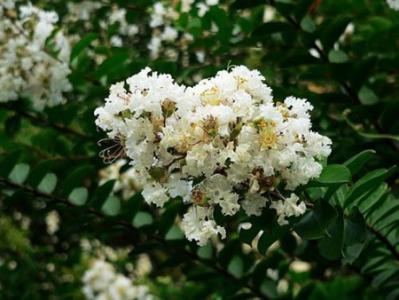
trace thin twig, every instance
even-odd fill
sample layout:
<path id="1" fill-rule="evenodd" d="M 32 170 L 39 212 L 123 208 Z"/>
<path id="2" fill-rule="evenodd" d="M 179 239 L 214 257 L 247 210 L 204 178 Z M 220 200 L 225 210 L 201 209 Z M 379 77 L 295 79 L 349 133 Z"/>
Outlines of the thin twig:
<path id="1" fill-rule="evenodd" d="M 48 126 L 60 132 L 78 137 L 85 140 L 91 140 L 91 137 L 81 132 L 69 127 L 62 125 L 62 124 L 50 122 L 49 120 L 36 114 L 19 108 L 13 105 L 12 105 L 5 103 L 0 103 L 0 108 L 1 108 L 12 111 L 24 118 L 29 119 L 33 124 Z"/>

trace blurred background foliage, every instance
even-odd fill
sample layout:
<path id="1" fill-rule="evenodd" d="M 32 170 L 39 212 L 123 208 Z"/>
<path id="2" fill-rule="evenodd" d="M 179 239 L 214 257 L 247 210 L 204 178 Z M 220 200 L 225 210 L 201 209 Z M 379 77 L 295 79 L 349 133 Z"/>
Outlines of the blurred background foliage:
<path id="1" fill-rule="evenodd" d="M 28 99 L 0 105 L 0 299 L 83 299 L 81 278 L 91 259 L 99 255 L 95 248 L 110 247 L 113 253 L 111 260 L 121 273 L 130 274 L 129 264 L 135 268 L 140 255 L 147 254 L 153 268 L 138 280 L 148 285 L 155 299 L 399 299 L 399 203 L 397 198 L 398 178 L 394 167 L 399 161 L 399 12 L 390 9 L 384 1 L 360 0 L 241 0 L 221 1 L 200 18 L 196 12 L 182 12 L 172 22 L 180 37 L 189 32 L 193 40 L 186 44 L 183 38 L 162 48 L 157 58 L 150 56 L 147 46 L 153 33 L 149 25 L 154 1 L 146 0 L 129 1 L 103 0 L 87 21 L 70 19 L 68 6 L 79 1 L 39 1 L 32 2 L 43 9 L 56 10 L 60 17 L 59 27 L 72 37 L 71 62 L 73 91 L 68 93 L 68 103 L 38 112 L 31 109 Z M 224 220 L 231 229 L 227 239 L 200 248 L 184 239 L 176 223 L 185 209 L 181 204 L 171 202 L 161 212 L 145 205 L 139 193 L 125 197 L 114 186 L 119 177 L 103 182 L 99 172 L 106 167 L 97 153 L 102 149 L 96 144 L 104 135 L 95 129 L 93 110 L 106 98 L 110 84 L 124 79 L 146 66 L 171 74 L 181 82 L 190 84 L 230 66 L 242 64 L 261 70 L 278 100 L 291 95 L 309 99 L 315 108 L 312 117 L 315 129 L 333 140 L 333 151 L 322 177 L 299 191 L 313 209 L 294 223 L 293 228 L 279 227 L 267 211 L 260 217 L 247 219 L 244 215 Z M 115 7 L 125 8 L 128 23 L 137 24 L 140 33 L 131 37 L 122 35 L 122 44 L 114 47 L 109 41 L 118 29 L 119 23 L 101 25 Z M 237 230 L 239 224 L 252 223 L 251 229 Z M 165 5 L 179 7 L 180 1 L 165 1 Z M 171 58 L 167 48 L 175 50 Z"/>

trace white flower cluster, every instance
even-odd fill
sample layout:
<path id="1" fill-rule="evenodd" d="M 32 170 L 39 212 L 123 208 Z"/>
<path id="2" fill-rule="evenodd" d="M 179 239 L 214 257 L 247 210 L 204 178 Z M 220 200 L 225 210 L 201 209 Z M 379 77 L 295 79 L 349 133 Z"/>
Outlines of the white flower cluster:
<path id="1" fill-rule="evenodd" d="M 156 2 L 153 6 L 151 12 L 150 21 L 149 25 L 152 30 L 152 36 L 148 46 L 150 53 L 150 57 L 154 59 L 158 58 L 162 49 L 165 47 L 165 44 L 171 44 L 173 43 L 176 47 L 178 36 L 178 32 L 173 25 L 173 21 L 178 18 L 179 15 L 177 11 L 172 8 L 171 6 L 167 7 L 161 2 Z M 166 49 L 166 56 L 176 59 L 177 55 L 178 55 L 175 49 Z M 186 40 L 190 40 L 193 38 L 187 35 L 188 39 Z"/>
<path id="2" fill-rule="evenodd" d="M 139 25 L 129 23 L 126 9 L 118 7 L 117 5 L 112 5 L 109 13 L 106 13 L 104 19 L 99 22 L 100 31 L 107 31 L 111 25 L 117 25 L 115 34 L 111 35 L 109 43 L 113 46 L 120 47 L 124 45 L 140 32 L 144 35 L 149 35 L 152 37 L 147 44 L 148 55 L 153 59 L 157 59 L 161 56 L 173 61 L 180 61 L 184 65 L 188 65 L 191 59 L 188 50 L 189 45 L 194 42 L 194 36 L 181 28 L 177 23 L 182 14 L 186 14 L 187 18 L 201 18 L 214 6 L 218 5 L 219 0 L 213 0 L 197 1 L 197 3 L 193 0 L 182 0 L 177 2 L 163 1 L 155 2 L 148 11 L 149 15 L 149 23 Z M 104 4 L 89 0 L 85 0 L 80 2 L 67 4 L 68 13 L 64 17 L 63 22 L 70 24 L 76 24 L 77 21 L 87 30 L 93 30 L 96 24 L 90 21 L 90 15 L 100 13 L 102 8 L 104 8 Z M 206 57 L 203 49 L 196 47 L 195 55 L 198 62 L 203 63 Z M 104 60 L 104 56 L 100 54 L 89 51 L 89 56 L 95 57 L 99 64 Z M 75 42 L 80 39 L 79 35 L 75 34 L 70 35 L 71 40 Z M 218 30 L 216 24 L 212 22 L 212 33 Z M 137 20 L 136 23 L 147 19 L 147 14 L 145 18 Z M 211 33 L 206 31 L 201 33 L 206 36 Z M 94 41 L 95 46 L 99 41 Z"/>
<path id="3" fill-rule="evenodd" d="M 202 17 L 209 11 L 210 7 L 214 6 L 219 4 L 219 0 L 207 0 L 203 1 L 200 1 L 196 3 L 194 7 L 196 7 L 198 16 Z M 182 0 L 181 3 L 181 11 L 184 12 L 189 12 L 193 7 L 195 0 Z"/>
<path id="4" fill-rule="evenodd" d="M 179 32 L 175 23 L 180 16 L 185 13 L 202 18 L 209 11 L 212 6 L 217 6 L 220 0 L 211 0 L 199 1 L 194 5 L 195 0 L 181 0 L 178 5 L 172 5 L 168 1 L 160 2 L 156 2 L 151 9 L 150 24 L 149 24 L 152 31 L 152 36 L 148 46 L 151 58 L 156 60 L 162 52 L 168 59 L 176 60 L 179 55 L 178 51 L 182 52 L 181 54 L 183 62 L 189 60 L 187 50 L 189 44 L 193 42 L 194 38 L 192 35 L 186 32 L 179 35 Z M 202 63 L 204 60 L 205 51 L 197 49 L 196 54 L 197 60 Z M 215 24 L 212 24 L 215 32 L 217 30 Z"/>
<path id="5" fill-rule="evenodd" d="M 99 259 L 93 261 L 91 267 L 85 273 L 83 277 L 83 292 L 87 300 L 152 300 L 153 296 L 149 292 L 148 286 L 142 285 L 134 285 L 131 279 L 121 274 L 117 273 L 112 265 L 104 260 Z"/>
<path id="6" fill-rule="evenodd" d="M 57 211 L 53 210 L 46 215 L 45 220 L 48 234 L 52 235 L 59 230 L 60 222 L 60 217 Z"/>
<path id="7" fill-rule="evenodd" d="M 126 14 L 127 12 L 125 8 L 121 8 L 116 5 L 112 5 L 109 13 L 107 13 L 106 17 L 100 21 L 100 25 L 101 29 L 106 31 L 111 26 L 117 24 L 117 32 L 110 37 L 110 42 L 112 46 L 119 47 L 123 46 L 123 38 L 128 37 L 133 37 L 138 34 L 139 30 L 138 26 L 135 24 L 131 24 L 127 21 Z M 67 2 L 68 13 L 64 21 L 72 23 L 77 21 L 81 21 L 86 29 L 93 29 L 93 23 L 90 17 L 103 7 L 103 4 L 95 1 L 86 0 L 74 3 Z"/>
<path id="8" fill-rule="evenodd" d="M 399 0 L 386 0 L 387 3 L 390 8 L 394 10 L 399 11 Z"/>
<path id="9" fill-rule="evenodd" d="M 14 1 L 4 1 L 0 5 L 0 102 L 14 101 L 21 97 L 30 98 L 35 109 L 40 110 L 47 106 L 51 107 L 66 102 L 63 93 L 71 90 L 71 85 L 67 77 L 71 73 L 68 65 L 70 50 L 69 43 L 61 31 L 55 32 L 58 16 L 55 12 L 42 10 L 30 4 L 21 6 L 17 12 Z M 52 55 L 47 50 L 48 40 L 52 34 Z"/>
<path id="10" fill-rule="evenodd" d="M 162 207 L 170 198 L 179 198 L 191 205 L 182 222 L 182 227 L 188 239 L 196 241 L 203 246 L 211 236 L 219 235 L 225 237 L 225 229 L 216 223 L 213 217 L 214 207 L 219 207 L 224 215 L 234 215 L 242 208 L 246 214 L 259 216 L 267 205 L 276 210 L 280 224 L 287 224 L 286 218 L 304 213 L 305 207 L 293 193 L 290 198 L 273 201 L 271 195 L 279 184 L 290 191 L 301 185 L 306 184 L 310 179 L 318 177 L 322 170 L 321 160 L 330 154 L 330 140 L 311 130 L 310 112 L 313 106 L 305 100 L 289 97 L 282 102 L 274 103 L 271 90 L 264 82 L 264 77 L 256 70 L 252 71 L 243 66 L 237 66 L 228 71 L 219 71 L 215 77 L 203 80 L 193 87 L 186 87 L 175 83 L 170 75 L 158 74 L 147 68 L 123 82 L 113 85 L 104 106 L 96 109 L 96 125 L 107 132 L 109 138 L 119 141 L 137 174 L 136 178 L 143 189 L 142 194 L 146 202 Z"/>

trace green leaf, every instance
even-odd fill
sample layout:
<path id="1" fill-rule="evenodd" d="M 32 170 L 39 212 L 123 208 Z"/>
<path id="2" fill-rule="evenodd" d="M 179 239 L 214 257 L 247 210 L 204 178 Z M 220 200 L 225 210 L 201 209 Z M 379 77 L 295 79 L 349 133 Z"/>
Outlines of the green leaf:
<path id="1" fill-rule="evenodd" d="M 238 256 L 234 256 L 233 258 L 228 265 L 227 270 L 227 271 L 235 277 L 237 278 L 241 278 L 243 275 L 244 271 L 244 267 L 243 260 Z"/>
<path id="2" fill-rule="evenodd" d="M 331 63 L 335 63 L 339 64 L 340 63 L 344 63 L 348 61 L 348 57 L 346 53 L 344 51 L 340 50 L 336 50 L 332 49 L 333 50 L 330 50 L 328 54 L 328 58 Z"/>
<path id="3" fill-rule="evenodd" d="M 139 211 L 135 216 L 132 223 L 134 227 L 139 228 L 144 226 L 149 225 L 153 223 L 153 217 L 147 212 Z"/>
<path id="4" fill-rule="evenodd" d="M 88 196 L 88 192 L 87 188 L 83 187 L 79 187 L 74 189 L 73 189 L 68 198 L 71 203 L 77 205 L 77 206 L 81 206 L 85 204 L 87 200 Z"/>
<path id="5" fill-rule="evenodd" d="M 21 155 L 21 152 L 19 151 L 15 151 L 11 153 L 2 157 L 0 163 L 0 175 L 7 177 L 17 163 Z"/>
<path id="6" fill-rule="evenodd" d="M 388 191 L 388 187 L 386 183 L 382 183 L 382 184 L 366 193 L 364 196 L 353 202 L 353 205 L 358 207 L 362 213 L 366 215 L 373 211 L 376 206 L 379 206 L 380 201 L 385 201 L 385 195 L 386 197 Z"/>
<path id="7" fill-rule="evenodd" d="M 399 268 L 395 265 L 392 264 L 392 265 L 387 266 L 385 269 L 376 276 L 374 278 L 372 282 L 372 285 L 377 287 L 383 285 L 381 284 L 385 283 L 391 278 L 395 275 L 399 273 Z"/>
<path id="8" fill-rule="evenodd" d="M 320 184 L 324 186 L 325 185 L 333 185 L 345 183 L 350 181 L 351 179 L 351 174 L 349 170 L 346 166 L 337 164 L 332 164 L 324 168 L 320 176 L 315 182 Z"/>
<path id="9" fill-rule="evenodd" d="M 44 177 L 40 182 L 37 188 L 38 188 L 38 190 L 44 193 L 48 193 L 48 194 L 53 192 L 56 186 L 57 182 L 57 176 L 53 173 L 49 173 L 44 176 Z"/>
<path id="10" fill-rule="evenodd" d="M 366 86 L 362 86 L 359 91 L 358 94 L 359 99 L 362 104 L 365 105 L 373 105 L 379 102 L 379 100 L 377 96 L 372 89 Z"/>
<path id="11" fill-rule="evenodd" d="M 37 186 L 40 182 L 40 181 L 46 174 L 50 172 L 50 170 L 56 162 L 52 160 L 46 160 L 40 162 L 33 167 L 29 175 L 27 183 L 31 186 Z"/>
<path id="12" fill-rule="evenodd" d="M 381 221 L 386 219 L 387 218 L 391 215 L 396 215 L 399 209 L 399 201 L 396 200 L 390 193 L 386 198 L 382 198 L 386 201 L 379 201 L 381 202 L 375 209 L 372 213 L 367 216 L 368 221 L 375 226 Z M 399 216 L 398 219 L 399 221 Z"/>
<path id="13" fill-rule="evenodd" d="M 180 240 L 184 238 L 184 234 L 182 230 L 178 226 L 174 225 L 171 227 L 170 227 L 165 236 L 165 240 Z"/>
<path id="14" fill-rule="evenodd" d="M 316 26 L 314 22 L 310 16 L 308 15 L 306 15 L 302 20 L 300 24 L 301 27 L 305 32 L 312 33 L 316 30 Z"/>
<path id="15" fill-rule="evenodd" d="M 103 62 L 98 68 L 95 74 L 96 78 L 100 78 L 105 75 L 107 75 L 112 72 L 123 69 L 124 66 L 126 66 L 129 58 L 129 55 L 125 53 L 120 53 L 110 57 Z"/>
<path id="16" fill-rule="evenodd" d="M 62 182 L 62 194 L 66 196 L 69 195 L 74 188 L 77 187 L 84 185 L 84 180 L 96 173 L 95 168 L 92 167 L 94 166 L 88 165 L 84 165 L 76 168 L 71 171 Z"/>
<path id="17" fill-rule="evenodd" d="M 263 294 L 267 296 L 266 299 L 276 299 L 278 298 L 277 283 L 276 283 L 270 279 L 263 279 L 263 280 L 260 286 L 260 290 L 262 293 Z"/>
<path id="18" fill-rule="evenodd" d="M 351 264 L 357 259 L 366 245 L 367 231 L 365 220 L 357 208 L 354 208 L 352 212 L 345 221 L 345 234 L 343 256 L 343 262 Z"/>
<path id="19" fill-rule="evenodd" d="M 5 132 L 7 135 L 12 137 L 16 135 L 21 128 L 21 117 L 18 115 L 14 115 L 6 119 L 4 126 Z"/>
<path id="20" fill-rule="evenodd" d="M 101 211 L 105 213 L 106 215 L 110 216 L 114 216 L 118 215 L 119 212 L 121 207 L 121 203 L 119 198 L 113 195 L 110 195 L 103 204 L 101 208 Z"/>
<path id="21" fill-rule="evenodd" d="M 226 243 L 224 247 L 218 254 L 218 258 L 220 265 L 224 267 L 224 268 L 228 268 L 227 267 L 233 258 L 233 256 L 240 252 L 241 243 L 238 239 L 234 238 Z"/>
<path id="22" fill-rule="evenodd" d="M 141 194 L 141 193 L 138 192 L 131 197 L 126 201 L 122 201 L 122 207 L 121 212 L 123 217 L 128 220 L 132 220 L 135 215 L 139 210 L 144 200 Z"/>
<path id="23" fill-rule="evenodd" d="M 98 34 L 94 33 L 88 33 L 78 42 L 75 45 L 72 49 L 70 57 L 70 61 L 72 61 L 86 48 L 96 39 L 98 38 Z"/>
<path id="24" fill-rule="evenodd" d="M 397 226 L 399 223 L 399 218 L 397 212 L 399 207 L 395 206 L 388 212 L 383 213 L 381 218 L 380 215 L 382 214 L 376 215 L 372 215 L 370 219 L 371 219 L 374 224 L 373 226 L 377 228 L 381 231 L 391 226 Z M 397 203 L 397 200 L 390 197 L 386 197 L 385 200 L 388 201 L 393 201 L 393 203 Z"/>
<path id="25" fill-rule="evenodd" d="M 346 197 L 347 192 L 348 194 L 349 189 L 348 185 L 340 185 L 338 189 L 333 193 L 331 203 L 337 204 L 339 207 L 343 207 Z"/>
<path id="26" fill-rule="evenodd" d="M 115 183 L 115 180 L 110 180 L 98 187 L 95 191 L 92 198 L 90 200 L 89 204 L 95 208 L 100 209 L 112 191 Z"/>
<path id="27" fill-rule="evenodd" d="M 326 236 L 318 242 L 318 247 L 321 255 L 330 260 L 338 260 L 341 256 L 343 244 L 344 234 L 344 220 L 342 214 L 339 214 L 328 227 L 326 231 Z"/>
<path id="28" fill-rule="evenodd" d="M 302 238 L 311 240 L 312 239 L 318 239 L 323 237 L 325 229 L 327 228 L 336 215 L 335 209 L 326 201 L 319 201 L 312 210 L 307 212 L 299 221 L 298 223 L 294 225 L 294 229 Z"/>
<path id="29" fill-rule="evenodd" d="M 377 153 L 373 150 L 364 150 L 351 158 L 344 163 L 343 165 L 347 167 L 350 171 L 352 175 L 352 176 L 357 174 L 362 168 L 365 164 L 375 157 L 375 153 Z"/>
<path id="30" fill-rule="evenodd" d="M 367 174 L 360 179 L 354 184 L 345 201 L 345 207 L 348 207 L 366 192 L 370 190 L 373 190 L 393 174 L 396 170 L 396 166 L 389 169 L 380 169 L 372 171 Z"/>
<path id="31" fill-rule="evenodd" d="M 211 259 L 213 254 L 213 250 L 212 245 L 211 243 L 208 243 L 204 246 L 198 247 L 197 254 L 200 257 L 204 259 Z"/>
<path id="32" fill-rule="evenodd" d="M 13 182 L 18 184 L 22 184 L 27 178 L 30 170 L 30 166 L 26 164 L 22 163 L 15 165 L 10 174 L 9 175 L 9 179 Z"/>
<path id="33" fill-rule="evenodd" d="M 175 222 L 176 217 L 183 207 L 182 203 L 176 202 L 170 202 L 165 206 L 165 210 L 161 216 L 157 225 L 159 232 L 161 235 L 165 235 L 170 228 Z"/>

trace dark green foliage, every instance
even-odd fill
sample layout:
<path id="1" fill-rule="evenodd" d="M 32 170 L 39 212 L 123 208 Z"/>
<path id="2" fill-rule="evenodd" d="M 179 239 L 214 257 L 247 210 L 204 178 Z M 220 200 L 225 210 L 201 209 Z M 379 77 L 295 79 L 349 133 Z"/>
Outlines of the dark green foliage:
<path id="1" fill-rule="evenodd" d="M 202 19 L 181 15 L 176 24 L 197 38 L 188 55 L 194 56 L 196 47 L 203 47 L 220 63 L 183 65 L 180 60 L 175 63 L 163 57 L 153 60 L 143 55 L 143 44 L 122 48 L 96 43 L 104 38 L 97 32 L 84 32 L 78 25 L 69 31 L 80 34 L 80 39 L 72 49 L 71 62 L 73 70 L 70 76 L 74 89 L 67 104 L 40 112 L 33 112 L 25 100 L 5 104 L 0 102 L 0 259 L 1 299 L 82 298 L 80 277 L 83 272 L 80 238 L 96 239 L 114 248 L 133 246 L 125 263 L 132 261 L 141 253 L 150 254 L 154 268 L 149 277 L 154 293 L 161 299 L 334 299 L 399 299 L 399 220 L 398 177 L 396 166 L 399 162 L 399 13 L 388 9 L 384 1 L 342 0 L 309 1 L 305 0 L 243 1 L 223 1 L 228 10 L 216 6 Z M 273 210 L 266 208 L 261 216 L 248 218 L 241 214 L 236 218 L 227 219 L 228 236 L 216 247 L 209 245 L 201 247 L 187 241 L 176 223 L 186 209 L 179 201 L 170 201 L 162 211 L 145 205 L 140 192 L 124 201 L 121 192 L 113 192 L 115 180 L 99 183 L 98 171 L 106 167 L 98 155 L 101 149 L 96 143 L 104 136 L 95 129 L 93 110 L 107 97 L 109 85 L 124 79 L 148 65 L 158 71 L 170 73 L 182 82 L 191 83 L 194 74 L 205 77 L 236 63 L 259 69 L 275 92 L 274 97 L 279 100 L 289 95 L 307 98 L 314 107 L 312 118 L 314 129 L 333 139 L 333 152 L 321 176 L 300 189 L 299 194 L 308 206 L 308 212 L 299 218 L 290 218 L 290 224 L 282 227 L 277 224 Z M 127 17 L 135 21 L 140 20 L 153 1 L 106 1 L 135 9 L 128 9 Z M 46 233 L 45 216 L 54 209 L 61 215 L 61 227 L 53 237 Z M 276 10 L 274 19 L 266 24 L 261 20 L 265 5 Z M 98 67 L 87 54 L 88 49 L 104 55 L 104 60 Z M 345 37 L 345 41 L 335 46 L 350 22 L 356 27 L 354 33 Z M 309 269 L 299 271 L 291 268 L 294 261 L 309 262 Z M 200 33 L 211 28 L 214 22 L 219 28 L 219 33 L 204 37 Z M 242 40 L 234 39 L 234 27 L 238 23 L 242 29 Z M 42 6 L 56 9 L 63 6 L 34 0 Z M 21 216 L 30 218 L 30 228 L 24 228 Z M 102 16 L 91 16 L 97 28 Z M 55 272 L 49 270 L 48 263 L 56 266 Z M 247 251 L 248 245 L 253 245 L 257 251 Z M 66 282 L 61 279 L 68 275 L 73 278 Z M 281 293 L 281 282 L 288 282 Z"/>

